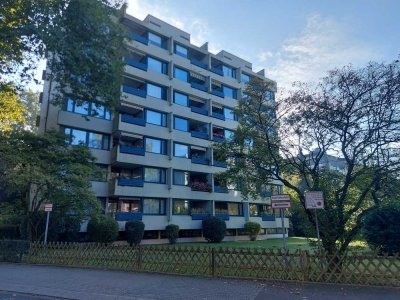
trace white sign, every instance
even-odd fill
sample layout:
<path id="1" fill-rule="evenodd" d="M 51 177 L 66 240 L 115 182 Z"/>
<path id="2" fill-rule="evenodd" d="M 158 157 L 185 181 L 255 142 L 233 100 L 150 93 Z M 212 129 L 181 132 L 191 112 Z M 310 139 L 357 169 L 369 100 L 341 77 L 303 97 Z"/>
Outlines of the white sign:
<path id="1" fill-rule="evenodd" d="M 323 193 L 320 191 L 313 191 L 311 192 L 305 192 L 306 209 L 324 209 L 324 202 Z"/>
<path id="2" fill-rule="evenodd" d="M 283 201 L 290 202 L 290 195 L 288 194 L 280 194 L 276 195 L 272 195 L 270 198 L 272 203 L 273 200 L 274 201 Z"/>
<path id="3" fill-rule="evenodd" d="M 53 207 L 53 204 L 45 204 L 44 207 L 44 211 L 47 212 L 51 212 Z"/>
<path id="4" fill-rule="evenodd" d="M 277 209 L 289 208 L 291 207 L 291 203 L 286 201 L 275 201 L 271 202 L 271 207 Z"/>

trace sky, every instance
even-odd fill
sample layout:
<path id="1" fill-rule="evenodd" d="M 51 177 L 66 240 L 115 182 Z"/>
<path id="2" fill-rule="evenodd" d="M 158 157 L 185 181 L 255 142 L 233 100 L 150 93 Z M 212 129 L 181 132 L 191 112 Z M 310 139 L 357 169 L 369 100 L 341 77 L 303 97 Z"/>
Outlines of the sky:
<path id="1" fill-rule="evenodd" d="M 361 67 L 370 61 L 391 62 L 400 56 L 400 0 L 284 0 L 128 0 L 128 13 L 142 20 L 149 14 L 161 19 L 191 34 L 191 42 L 199 46 L 209 41 L 209 50 L 213 53 L 225 50 L 251 62 L 255 71 L 265 68 L 267 77 L 277 81 L 279 88 L 290 88 L 293 81 L 315 82 L 325 75 L 328 70 L 350 64 Z"/>

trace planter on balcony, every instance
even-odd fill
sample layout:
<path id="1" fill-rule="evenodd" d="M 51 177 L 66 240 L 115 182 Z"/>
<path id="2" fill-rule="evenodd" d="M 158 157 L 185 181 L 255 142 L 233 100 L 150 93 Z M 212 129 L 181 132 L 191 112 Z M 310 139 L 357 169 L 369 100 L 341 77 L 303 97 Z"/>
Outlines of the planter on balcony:
<path id="1" fill-rule="evenodd" d="M 192 191 L 210 192 L 212 191 L 211 185 L 208 184 L 204 182 L 193 182 L 188 185 L 190 186 Z"/>
<path id="2" fill-rule="evenodd" d="M 145 37 L 142 36 L 138 34 L 132 33 L 131 35 L 134 40 L 146 45 L 148 45 L 149 40 Z"/>
<path id="3" fill-rule="evenodd" d="M 216 96 L 223 98 L 225 97 L 223 92 L 218 90 L 213 89 L 211 93 Z"/>
<path id="4" fill-rule="evenodd" d="M 193 82 L 191 83 L 191 87 L 199 90 L 207 92 L 208 91 L 208 87 L 201 84 L 200 84 Z"/>
<path id="5" fill-rule="evenodd" d="M 213 141 L 218 142 L 222 142 L 226 139 L 224 137 L 218 136 L 213 135 Z"/>
<path id="6" fill-rule="evenodd" d="M 276 220 L 275 215 L 262 215 L 262 221 L 274 221 Z"/>
<path id="7" fill-rule="evenodd" d="M 213 164 L 213 166 L 217 167 L 226 168 L 227 168 L 227 164 L 226 162 L 214 161 Z"/>
<path id="8" fill-rule="evenodd" d="M 115 220 L 118 221 L 123 221 L 138 220 L 142 220 L 142 213 L 140 212 L 116 212 L 115 215 Z"/>
<path id="9" fill-rule="evenodd" d="M 192 59 L 190 60 L 191 64 L 192 64 L 204 69 L 208 69 L 208 65 L 207 64 L 195 59 Z"/>
<path id="10" fill-rule="evenodd" d="M 135 179 L 123 178 L 119 178 L 118 181 L 118 185 L 121 186 L 126 186 L 139 187 L 143 187 L 144 185 L 144 180 L 142 179 Z"/>
<path id="11" fill-rule="evenodd" d="M 122 122 L 124 122 L 141 126 L 145 126 L 146 124 L 146 123 L 145 119 L 133 117 L 133 116 L 125 114 L 122 114 L 121 119 Z"/>
<path id="12" fill-rule="evenodd" d="M 192 215 L 191 213 L 192 220 L 203 220 L 209 217 L 211 215 L 208 213 L 193 213 Z"/>
<path id="13" fill-rule="evenodd" d="M 209 160 L 206 159 L 201 157 L 192 157 L 191 159 L 192 163 L 205 165 L 209 165 Z"/>
<path id="14" fill-rule="evenodd" d="M 225 120 L 225 116 L 222 114 L 215 112 L 213 112 L 212 115 L 212 117 L 222 120 L 226 121 Z"/>
<path id="15" fill-rule="evenodd" d="M 207 117 L 208 113 L 208 110 L 194 106 L 191 106 L 191 111 L 199 114 L 206 115 Z"/>
<path id="16" fill-rule="evenodd" d="M 191 136 L 194 137 L 208 140 L 209 139 L 209 135 L 206 133 L 195 131 L 191 131 Z"/>
<path id="17" fill-rule="evenodd" d="M 215 213 L 215 217 L 219 218 L 223 220 L 229 220 L 230 218 L 229 214 L 227 213 Z"/>
<path id="18" fill-rule="evenodd" d="M 130 58 L 125 57 L 125 59 L 124 60 L 126 64 L 136 68 L 141 69 L 145 71 L 147 71 L 148 68 L 147 64 L 145 64 L 143 63 Z"/>
<path id="19" fill-rule="evenodd" d="M 145 155 L 145 149 L 141 147 L 136 147 L 125 145 L 121 145 L 120 148 L 120 153 L 124 153 L 143 156 Z"/>
<path id="20" fill-rule="evenodd" d="M 147 92 L 144 90 L 138 89 L 124 85 L 123 88 L 123 92 L 135 95 L 141 97 L 145 98 L 147 96 Z"/>
<path id="21" fill-rule="evenodd" d="M 221 76 L 224 76 L 224 74 L 222 70 L 218 68 L 212 67 L 211 68 L 211 72 L 212 72 Z"/>
<path id="22" fill-rule="evenodd" d="M 227 193 L 229 192 L 227 187 L 215 186 L 214 187 L 214 192 L 219 193 Z"/>

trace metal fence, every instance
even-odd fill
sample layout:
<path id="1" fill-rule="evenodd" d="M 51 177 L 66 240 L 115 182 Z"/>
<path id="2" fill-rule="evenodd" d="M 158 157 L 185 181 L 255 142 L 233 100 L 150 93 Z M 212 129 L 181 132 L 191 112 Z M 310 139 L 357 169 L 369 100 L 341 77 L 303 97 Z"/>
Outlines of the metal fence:
<path id="1" fill-rule="evenodd" d="M 253 278 L 273 280 L 288 280 L 312 282 L 339 283 L 400 287 L 400 256 L 379 255 L 375 253 L 349 252 L 339 255 L 320 254 L 308 251 L 283 252 L 283 250 L 269 249 L 212 247 L 199 247 L 176 245 L 159 245 L 132 247 L 88 243 L 84 244 L 74 243 L 51 243 L 47 245 L 33 242 L 22 260 L 26 263 L 81 267 L 102 268 L 131 271 L 152 272 L 222 277 Z"/>

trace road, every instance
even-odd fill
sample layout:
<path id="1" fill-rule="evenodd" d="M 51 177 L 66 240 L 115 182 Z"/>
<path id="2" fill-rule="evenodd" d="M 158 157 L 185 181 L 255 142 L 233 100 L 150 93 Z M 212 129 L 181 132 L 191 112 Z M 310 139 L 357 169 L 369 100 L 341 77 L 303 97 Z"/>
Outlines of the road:
<path id="1" fill-rule="evenodd" d="M 123 300 L 188 299 L 254 300 L 271 299 L 277 300 L 292 299 L 318 299 L 329 300 L 338 299 L 353 300 L 357 299 L 370 300 L 375 299 L 396 300 L 400 299 L 400 289 L 367 287 L 358 287 L 339 285 L 286 283 L 274 283 L 262 281 L 196 277 L 190 277 L 159 274 L 141 273 L 101 270 L 15 264 L 2 264 L 0 266 L 0 299 L 26 300 L 63 299 L 93 299 L 100 300 L 119 299 Z"/>

